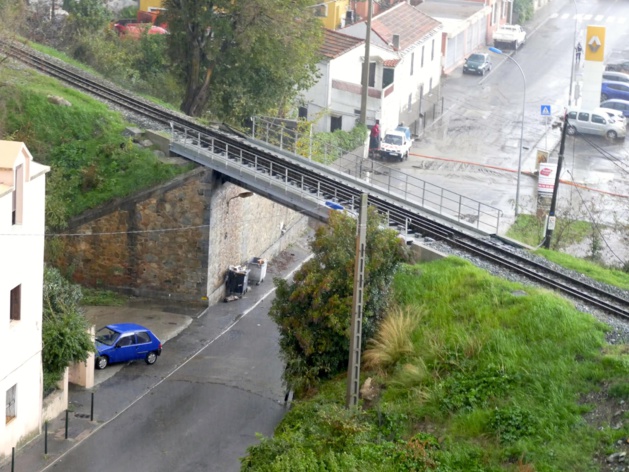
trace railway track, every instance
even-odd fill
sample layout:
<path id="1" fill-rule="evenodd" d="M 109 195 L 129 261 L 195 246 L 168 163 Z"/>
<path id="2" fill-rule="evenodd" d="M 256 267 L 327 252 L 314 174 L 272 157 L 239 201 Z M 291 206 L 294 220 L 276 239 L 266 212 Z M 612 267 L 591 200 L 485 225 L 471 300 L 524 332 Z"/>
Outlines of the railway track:
<path id="1" fill-rule="evenodd" d="M 137 98 L 125 91 L 105 83 L 69 66 L 18 43 L 2 43 L 4 52 L 15 59 L 45 74 L 56 78 L 72 86 L 121 107 L 171 127 L 174 131 L 193 130 L 198 134 L 198 144 L 209 147 L 211 142 L 213 152 L 238 153 L 238 158 L 247 160 L 261 172 L 269 173 L 279 179 L 294 180 L 301 179 L 302 184 L 314 189 L 327 198 L 333 199 L 349 207 L 360 201 L 361 190 L 353 186 L 351 182 L 318 173 L 299 163 L 251 143 L 244 137 L 220 131 L 201 125 L 189 118 Z M 581 279 L 569 276 L 549 268 L 515 252 L 512 248 L 493 240 L 470 236 L 467 232 L 443 224 L 426 217 L 409 207 L 390 201 L 386 196 L 369 194 L 369 204 L 375 206 L 381 214 L 385 215 L 391 225 L 407 236 L 429 237 L 503 268 L 507 269 L 545 286 L 553 289 L 629 322 L 629 300 Z"/>

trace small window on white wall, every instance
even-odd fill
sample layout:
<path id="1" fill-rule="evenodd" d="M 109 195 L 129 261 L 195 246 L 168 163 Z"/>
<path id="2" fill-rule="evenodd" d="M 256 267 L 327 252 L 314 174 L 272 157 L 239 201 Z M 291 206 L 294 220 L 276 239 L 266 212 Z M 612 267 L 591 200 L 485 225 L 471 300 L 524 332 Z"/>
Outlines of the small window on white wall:
<path id="1" fill-rule="evenodd" d="M 14 385 L 6 391 L 6 423 L 8 423 L 14 419 L 17 415 L 16 400 L 17 385 Z"/>
<path id="2" fill-rule="evenodd" d="M 421 67 L 425 66 L 424 65 L 425 47 L 425 45 L 422 45 L 421 54 Z"/>
<path id="3" fill-rule="evenodd" d="M 18 225 L 22 224 L 23 202 L 23 165 L 16 166 L 14 177 L 14 189 L 12 193 L 12 225 Z"/>
<path id="4" fill-rule="evenodd" d="M 10 291 L 10 321 L 17 321 L 21 320 L 21 285 L 19 285 Z"/>
<path id="5" fill-rule="evenodd" d="M 429 92 L 432 91 L 433 85 L 433 80 L 434 79 L 430 78 L 429 83 Z"/>
<path id="6" fill-rule="evenodd" d="M 412 76 L 414 72 L 414 53 L 413 51 L 411 55 L 410 66 L 410 75 Z"/>
<path id="7" fill-rule="evenodd" d="M 432 40 L 431 51 L 431 61 L 435 60 L 434 59 L 435 53 L 435 39 Z"/>
<path id="8" fill-rule="evenodd" d="M 408 110 L 411 110 L 412 106 L 412 94 L 413 93 L 409 94 L 408 99 Z"/>

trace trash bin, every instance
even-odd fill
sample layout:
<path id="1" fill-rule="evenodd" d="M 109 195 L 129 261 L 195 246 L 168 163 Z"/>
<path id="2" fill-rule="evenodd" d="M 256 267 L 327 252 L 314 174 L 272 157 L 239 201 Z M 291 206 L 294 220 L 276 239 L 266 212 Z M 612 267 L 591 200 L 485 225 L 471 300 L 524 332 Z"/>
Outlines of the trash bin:
<path id="1" fill-rule="evenodd" d="M 242 296 L 247 292 L 249 270 L 243 267 L 239 266 L 230 266 L 227 277 L 226 286 L 227 297 L 231 295 Z"/>
<path id="2" fill-rule="evenodd" d="M 267 260 L 262 258 L 255 257 L 250 260 L 248 266 L 250 273 L 250 280 L 258 285 L 264 281 L 266 273 Z"/>

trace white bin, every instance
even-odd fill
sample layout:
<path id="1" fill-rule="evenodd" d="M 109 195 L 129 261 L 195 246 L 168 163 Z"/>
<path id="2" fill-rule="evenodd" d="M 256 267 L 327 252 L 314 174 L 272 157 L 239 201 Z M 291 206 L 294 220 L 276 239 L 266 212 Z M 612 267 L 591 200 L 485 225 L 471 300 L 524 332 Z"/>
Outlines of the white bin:
<path id="1" fill-rule="evenodd" d="M 255 257 L 250 260 L 248 264 L 249 274 L 249 280 L 256 283 L 257 286 L 264 281 L 266 275 L 267 261 L 268 260 L 264 259 Z"/>

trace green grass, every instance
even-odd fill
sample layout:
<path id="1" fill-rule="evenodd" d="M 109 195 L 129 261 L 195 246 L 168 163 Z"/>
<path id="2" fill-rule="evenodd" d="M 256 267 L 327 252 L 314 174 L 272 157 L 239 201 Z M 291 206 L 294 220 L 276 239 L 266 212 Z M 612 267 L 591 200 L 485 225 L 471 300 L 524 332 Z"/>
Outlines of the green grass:
<path id="1" fill-rule="evenodd" d="M 122 132 L 127 125 L 119 114 L 110 110 L 106 105 L 61 84 L 55 80 L 28 70 L 17 71 L 4 68 L 0 73 L 0 78 L 7 86 L 0 88 L 0 103 L 5 111 L 2 125 L 9 139 L 25 142 L 36 161 L 51 166 L 51 171 L 48 176 L 47 209 L 47 223 L 53 227 L 63 227 L 67 219 L 116 198 L 124 197 L 169 179 L 188 170 L 192 166 L 175 166 L 162 163 L 150 150 L 137 148 L 128 138 L 123 137 Z M 49 103 L 48 95 L 62 96 L 73 105 L 65 107 Z"/>
<path id="2" fill-rule="evenodd" d="M 124 306 L 127 302 L 127 297 L 111 291 L 107 290 L 95 289 L 83 287 L 82 292 L 83 296 L 82 301 L 82 305 L 87 306 Z"/>
<path id="3" fill-rule="evenodd" d="M 627 290 L 629 290 L 629 274 L 620 270 L 608 268 L 594 262 L 574 257 L 564 253 L 542 249 L 538 249 L 536 253 L 557 264 L 583 274 L 595 280 Z"/>
<path id="4" fill-rule="evenodd" d="M 417 470 L 459 471 L 599 471 L 596 454 L 614 450 L 614 441 L 629 435 L 629 426 L 614 430 L 608 425 L 599 428 L 584 421 L 584 414 L 597 405 L 582 402 L 586 395 L 608 385 L 615 399 L 628 397 L 629 357 L 625 349 L 608 347 L 603 339 L 606 327 L 588 315 L 576 311 L 572 304 L 550 292 L 523 286 L 491 276 L 461 259 L 449 258 L 417 266 L 406 266 L 395 278 L 395 295 L 399 307 L 391 313 L 401 319 L 394 329 L 390 320 L 370 347 L 384 352 L 371 354 L 371 359 L 383 359 L 377 371 L 362 369 L 361 380 L 372 377 L 379 391 L 377 398 L 349 412 L 343 408 L 346 376 L 322 385 L 319 394 L 297 402 L 278 428 L 273 438 L 264 439 L 243 462 L 243 470 L 267 471 L 318 470 L 404 471 Z M 406 318 L 410 313 L 418 317 L 415 325 Z M 399 326 L 409 327 L 404 341 Z"/>

